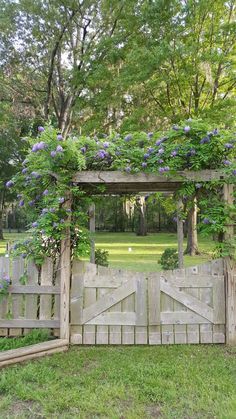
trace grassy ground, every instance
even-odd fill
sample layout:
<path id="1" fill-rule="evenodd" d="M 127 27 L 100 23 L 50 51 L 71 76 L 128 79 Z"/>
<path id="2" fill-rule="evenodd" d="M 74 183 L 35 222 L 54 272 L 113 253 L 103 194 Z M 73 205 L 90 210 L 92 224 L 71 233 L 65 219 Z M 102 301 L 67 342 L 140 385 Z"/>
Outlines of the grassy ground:
<path id="1" fill-rule="evenodd" d="M 224 346 L 191 346 L 150 347 L 86 347 L 82 348 L 72 347 L 68 353 L 59 354 L 23 365 L 18 365 L 2 370 L 0 376 L 0 418 L 81 418 L 136 419 L 141 418 L 196 419 L 211 418 L 224 419 L 236 419 L 236 351 L 228 349 Z"/>
<path id="2" fill-rule="evenodd" d="M 159 418 L 170 419 L 236 419 L 236 350 L 222 345 L 177 346 L 135 347 L 72 347 L 67 353 L 54 355 L 50 357 L 3 369 L 0 374 L 0 419 L 25 418 L 68 418 L 94 419 L 98 418 L 119 419 Z M 153 234 L 146 237 L 140 237 L 127 233 L 114 234 L 96 233 L 96 247 L 107 249 L 110 253 L 110 266 L 146 271 L 161 269 L 156 263 L 165 248 L 176 246 L 176 236 L 172 234 Z M 195 258 L 185 257 L 185 265 L 192 265 L 208 259 L 214 244 L 208 240 L 200 238 L 201 250 L 208 253 Z M 10 345 L 18 345 L 17 341 L 10 343 L 3 338 L 0 342 L 0 350 L 8 349 Z M 12 236 L 7 235 L 7 240 L 12 240 Z"/>
<path id="3" fill-rule="evenodd" d="M 2 338 L 0 338 L 0 352 L 3 351 L 7 350 L 16 349 L 20 347 L 24 347 L 30 345 L 42 342 L 49 340 L 49 333 L 45 330 L 32 330 L 29 334 L 23 337 L 7 338 L 8 337 Z"/>
<path id="4" fill-rule="evenodd" d="M 163 251 L 168 247 L 173 247 L 177 248 L 177 238 L 176 234 L 166 233 L 150 234 L 145 237 L 139 237 L 132 233 L 96 233 L 95 237 L 96 247 L 108 250 L 109 254 L 109 266 L 140 271 L 155 271 L 162 270 L 158 262 Z M 207 238 L 199 237 L 200 250 L 202 251 L 202 255 L 193 257 L 187 256 L 184 257 L 185 266 L 189 266 L 202 263 L 210 259 L 211 257 L 211 253 L 215 245 L 213 241 Z M 7 240 L 13 242 L 24 237 L 24 233 L 19 234 L 13 233 L 5 233 L 6 242 L 0 241 L 0 254 L 4 254 L 5 252 Z"/>

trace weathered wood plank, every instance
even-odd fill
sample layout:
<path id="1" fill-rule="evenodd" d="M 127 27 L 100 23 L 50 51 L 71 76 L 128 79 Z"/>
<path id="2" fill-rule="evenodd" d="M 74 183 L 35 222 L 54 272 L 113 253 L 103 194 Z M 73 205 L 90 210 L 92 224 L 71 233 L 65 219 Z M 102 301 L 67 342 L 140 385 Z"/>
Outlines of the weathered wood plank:
<path id="1" fill-rule="evenodd" d="M 184 239 L 183 230 L 183 222 L 182 215 L 183 205 L 182 198 L 178 198 L 177 205 L 177 229 L 178 249 L 178 265 L 179 269 L 182 269 L 184 265 L 183 252 L 183 237 Z"/>
<path id="2" fill-rule="evenodd" d="M 161 309 L 160 300 L 160 277 L 158 273 L 153 273 L 155 274 L 149 274 L 148 279 L 148 299 L 149 321 L 149 325 L 159 325 L 160 323 L 160 313 Z"/>
<path id="3" fill-rule="evenodd" d="M 14 319 L 24 318 L 25 302 L 23 298 L 23 295 L 13 295 L 11 301 L 12 299 L 12 315 Z M 12 283 L 13 285 L 17 285 L 19 284 L 19 280 L 24 273 L 24 259 L 22 258 L 15 258 L 17 259 L 13 259 L 12 266 Z M 10 329 L 9 331 L 9 335 L 12 336 L 17 336 L 22 335 L 22 330 L 18 329 L 14 330 L 15 329 Z"/>
<path id="4" fill-rule="evenodd" d="M 181 182 L 186 182 L 186 179 L 190 180 L 203 181 L 208 181 L 212 180 L 223 179 L 224 175 L 222 171 L 216 170 L 202 170 L 197 172 L 189 171 L 180 171 L 173 176 L 169 176 L 158 174 L 136 173 L 135 174 L 118 171 L 83 171 L 77 172 L 73 179 L 74 182 L 85 184 L 99 184 L 110 183 L 114 184 L 127 183 L 160 183 L 165 182 L 172 183 Z M 141 192 L 144 190 L 142 188 Z"/>
<path id="5" fill-rule="evenodd" d="M 174 344 L 174 327 L 171 321 L 166 324 L 161 326 L 162 340 L 162 344 Z M 163 312 L 169 312 L 173 314 L 174 302 L 174 300 L 169 296 L 165 294 L 161 293 L 161 317 Z"/>
<path id="6" fill-rule="evenodd" d="M 96 343 L 99 344 L 108 344 L 108 330 L 109 332 L 108 326 L 103 323 L 102 325 L 98 325 L 97 327 L 96 336 Z M 108 288 L 99 288 L 97 291 L 97 296 L 98 300 L 104 296 L 112 292 L 112 290 Z"/>
<path id="7" fill-rule="evenodd" d="M 54 349 L 54 348 L 66 346 L 67 342 L 67 341 L 60 339 L 56 339 L 54 340 L 40 343 L 16 349 L 13 349 L 2 352 L 0 352 L 0 362 L 15 358 L 19 358 L 34 353 L 39 353 L 47 350 Z"/>
<path id="8" fill-rule="evenodd" d="M 22 328 L 56 328 L 60 326 L 60 324 L 59 320 L 37 320 L 23 319 L 9 319 L 11 320 L 3 319 L 5 320 L 0 320 L 0 327 L 15 328 L 21 329 Z"/>
<path id="9" fill-rule="evenodd" d="M 228 256 L 225 260 L 225 264 L 224 268 L 225 270 L 226 292 L 226 343 L 230 345 L 236 345 L 236 269 L 235 262 L 231 259 Z"/>
<path id="10" fill-rule="evenodd" d="M 141 275 L 136 274 L 137 277 L 136 282 L 136 293 L 135 302 L 136 322 L 136 326 L 147 326 L 147 280 Z"/>
<path id="11" fill-rule="evenodd" d="M 9 288 L 9 292 L 12 294 L 26 294 L 26 295 L 30 294 L 35 295 L 33 294 L 40 295 L 52 295 L 54 294 L 59 295 L 60 293 L 60 289 L 58 286 L 48 285 L 49 286 L 43 285 L 32 285 L 28 284 L 30 285 L 11 285 Z"/>
<path id="12" fill-rule="evenodd" d="M 2 278 L 5 276 L 10 277 L 10 259 L 5 257 L 0 257 L 0 277 Z M 8 302 L 8 298 L 7 297 L 1 299 L 0 308 L 0 319 L 3 319 L 7 317 Z M 1 328 L 3 329 L 0 329 L 0 336 L 6 336 L 8 335 L 8 331 L 9 330 Z"/>
<path id="13" fill-rule="evenodd" d="M 213 294 L 213 299 L 214 319 L 214 324 L 224 324 L 225 322 L 225 289 L 224 278 L 220 277 L 216 277 L 215 279 L 214 277 Z"/>
<path id="14" fill-rule="evenodd" d="M 39 272 L 33 261 L 28 261 L 27 266 L 27 285 L 21 286 L 11 286 L 11 292 L 13 293 L 17 293 L 17 291 L 20 291 L 19 288 L 22 289 L 22 294 L 26 294 L 30 287 L 31 289 L 36 287 L 36 288 L 40 289 L 41 288 L 38 284 L 39 274 Z M 26 295 L 25 308 L 25 318 L 28 319 L 37 319 L 38 305 L 38 299 L 37 295 Z M 31 329 L 25 329 L 23 334 L 29 333 Z M 24 289 L 27 288 L 27 291 Z"/>
<path id="15" fill-rule="evenodd" d="M 96 326 L 92 325 L 84 325 L 83 330 L 83 344 L 94 345 L 96 342 Z M 96 288 L 84 288 L 84 306 L 85 310 L 87 308 L 96 302 Z M 95 276 L 97 272 L 97 268 L 95 264 L 86 264 L 85 267 L 85 274 L 84 280 L 88 277 L 93 277 Z M 81 323 L 82 325 L 83 323 L 83 319 Z"/>
<path id="16" fill-rule="evenodd" d="M 100 314 L 86 323 L 86 324 L 103 325 L 133 325 L 133 327 L 136 323 L 136 313 L 134 312 L 105 312 Z"/>
<path id="17" fill-rule="evenodd" d="M 81 325 L 82 323 L 82 318 L 84 299 L 84 277 L 85 267 L 84 263 L 78 261 L 74 261 L 72 267 L 72 278 L 70 298 L 71 324 L 76 324 Z"/>
<path id="18" fill-rule="evenodd" d="M 45 286 L 52 287 L 53 275 L 53 263 L 52 259 L 48 258 L 45 258 L 44 262 L 41 269 L 41 278 L 40 282 L 41 286 Z M 51 295 L 41 295 L 40 298 L 39 319 L 42 320 L 48 320 L 52 318 L 52 299 Z"/>

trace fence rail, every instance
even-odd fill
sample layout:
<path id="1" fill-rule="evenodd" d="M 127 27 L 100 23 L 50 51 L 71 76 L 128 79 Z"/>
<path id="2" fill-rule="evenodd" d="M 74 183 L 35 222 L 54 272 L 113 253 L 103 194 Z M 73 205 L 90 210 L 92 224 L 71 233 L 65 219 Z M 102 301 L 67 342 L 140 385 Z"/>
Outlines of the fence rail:
<path id="1" fill-rule="evenodd" d="M 60 322 L 59 318 L 60 312 L 60 272 L 50 259 L 46 259 L 44 264 L 41 268 L 37 268 L 33 262 L 27 262 L 21 257 L 13 259 L 6 257 L 0 257 L 0 280 L 6 276 L 11 278 L 11 283 L 8 296 L 0 296 L 0 336 L 18 336 L 27 334 L 33 328 L 42 328 L 51 329 L 53 335 L 58 337 L 59 333 Z"/>

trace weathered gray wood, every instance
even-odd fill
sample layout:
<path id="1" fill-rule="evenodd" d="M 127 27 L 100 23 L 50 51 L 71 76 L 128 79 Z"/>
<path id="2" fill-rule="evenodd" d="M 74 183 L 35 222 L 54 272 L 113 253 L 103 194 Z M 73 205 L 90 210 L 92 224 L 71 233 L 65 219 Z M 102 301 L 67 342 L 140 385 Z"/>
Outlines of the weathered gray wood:
<path id="1" fill-rule="evenodd" d="M 133 325 L 133 327 L 136 323 L 136 313 L 134 312 L 105 312 L 100 314 L 86 323 L 86 324 L 103 325 Z"/>
<path id="2" fill-rule="evenodd" d="M 181 303 L 187 307 L 201 316 L 212 322 L 214 317 L 214 312 L 212 308 L 210 307 L 205 303 L 188 294 L 183 291 L 178 290 L 172 287 L 167 283 L 162 280 L 161 281 L 160 285 L 161 287 L 161 291 L 168 295 L 177 301 Z"/>
<path id="3" fill-rule="evenodd" d="M 72 324 L 82 324 L 82 318 L 84 299 L 84 277 L 85 267 L 84 263 L 82 263 L 78 261 L 74 261 L 73 263 L 72 270 L 72 280 L 70 298 L 71 323 Z"/>
<path id="4" fill-rule="evenodd" d="M 21 286 L 11 286 L 11 292 L 13 293 L 17 293 L 17 291 L 20 291 L 19 288 L 22 289 L 21 293 L 26 294 L 25 300 L 26 298 L 25 305 L 25 318 L 28 319 L 37 319 L 38 305 L 38 299 L 37 295 L 26 295 L 28 291 L 30 286 L 30 289 L 37 287 L 40 291 L 39 290 L 39 295 L 41 291 L 40 288 L 41 288 L 38 284 L 39 276 L 39 272 L 33 261 L 28 261 L 27 266 L 27 285 Z M 25 329 L 23 334 L 29 333 L 31 329 Z"/>
<path id="5" fill-rule="evenodd" d="M 24 308 L 25 310 L 23 296 L 21 295 L 13 295 L 11 299 L 12 301 L 12 315 L 14 319 L 24 318 Z M 13 285 L 17 285 L 19 284 L 19 280 L 24 273 L 24 259 L 22 258 L 15 258 L 17 259 L 13 259 L 12 266 L 12 275 L 11 279 Z M 9 331 L 9 335 L 12 336 L 17 336 L 22 335 L 22 330 L 18 329 L 10 329 Z"/>
<path id="6" fill-rule="evenodd" d="M 214 277 L 213 293 L 213 297 L 214 317 L 214 324 L 224 324 L 225 322 L 225 288 L 224 277 L 216 277 L 215 279 Z"/>
<path id="7" fill-rule="evenodd" d="M 31 353 L 31 354 L 19 357 L 17 357 L 17 356 L 11 359 L 4 361 L 0 362 L 0 368 L 21 362 L 32 360 L 38 358 L 45 356 L 48 356 L 53 354 L 58 353 L 64 352 L 68 350 L 68 346 L 66 345 L 64 346 L 62 346 L 51 349 L 47 349 L 47 350 L 35 353 Z"/>
<path id="8" fill-rule="evenodd" d="M 136 284 L 136 295 L 135 302 L 136 322 L 136 326 L 147 326 L 147 280 L 141 275 L 137 275 Z"/>
<path id="9" fill-rule="evenodd" d="M 4 257 L 0 257 L 0 278 L 2 278 L 6 276 L 9 277 L 10 275 L 10 262 L 9 258 Z M 8 298 L 6 297 L 7 298 L 2 298 L 0 304 L 0 319 L 2 319 L 6 318 L 7 314 L 8 302 Z M 3 329 L 0 329 L 0 336 L 6 336 L 8 335 L 8 331 L 9 330 L 1 328 Z"/>
<path id="10" fill-rule="evenodd" d="M 149 274 L 148 279 L 148 301 L 149 321 L 149 325 L 159 325 L 160 323 L 160 314 L 161 310 L 160 297 L 160 278 L 159 274 L 155 273 L 151 274 Z"/>
<path id="11" fill-rule="evenodd" d="M 89 207 L 89 228 L 91 236 L 91 246 L 90 257 L 90 261 L 91 263 L 95 263 L 95 243 L 93 235 L 94 234 L 96 229 L 95 224 L 95 203 L 91 203 Z"/>
<path id="12" fill-rule="evenodd" d="M 226 343 L 233 346 L 236 345 L 236 266 L 235 261 L 228 257 L 225 260 L 225 270 L 226 292 Z"/>
<path id="13" fill-rule="evenodd" d="M 16 319 L 9 319 L 11 320 L 3 319 L 5 320 L 0 320 L 0 327 L 15 328 L 19 329 L 24 328 L 56 328 L 60 326 L 60 322 L 57 320 L 44 320 Z"/>
<path id="14" fill-rule="evenodd" d="M 183 203 L 181 198 L 179 198 L 177 202 L 177 228 L 178 248 L 178 265 L 179 269 L 182 269 L 184 265 L 183 252 L 183 237 L 184 239 L 183 230 L 183 222 L 182 217 Z"/>
<path id="15" fill-rule="evenodd" d="M 173 325 L 194 324 L 210 324 L 210 322 L 204 318 L 195 313 L 190 311 L 182 312 L 172 311 L 174 312 L 163 312 L 165 311 L 161 312 L 161 324 L 166 325 L 170 324 Z"/>
<path id="16" fill-rule="evenodd" d="M 100 323 L 103 325 L 99 325 L 97 326 L 96 337 L 96 343 L 99 344 L 108 344 L 108 330 L 109 330 L 107 325 L 104 325 L 104 323 Z M 113 291 L 111 289 L 107 288 L 100 288 L 97 290 L 97 294 L 98 300 L 104 296 L 109 294 Z M 99 324 L 98 322 L 97 324 Z"/>
<path id="17" fill-rule="evenodd" d="M 9 292 L 12 294 L 26 294 L 26 295 L 30 294 L 35 295 L 33 294 L 40 295 L 54 295 L 52 294 L 59 295 L 60 293 L 60 288 L 52 285 L 45 286 L 37 285 L 11 285 L 9 288 Z M 36 271 L 35 274 L 37 274 Z M 32 298 L 31 301 L 32 303 Z"/>
<path id="18" fill-rule="evenodd" d="M 96 343 L 96 326 L 92 325 L 85 325 L 83 328 L 83 344 L 92 344 L 92 345 Z M 96 288 L 84 288 L 84 308 L 88 307 L 92 304 L 96 302 Z M 87 263 L 89 264 L 85 264 L 85 269 L 84 280 L 87 278 L 96 276 L 97 274 L 97 268 L 95 264 L 93 264 Z M 82 320 L 81 325 L 83 322 Z"/>
<path id="19" fill-rule="evenodd" d="M 41 278 L 40 282 L 41 286 L 43 286 L 52 287 L 53 273 L 53 263 L 52 259 L 48 258 L 45 258 L 44 262 L 41 269 Z M 52 299 L 51 295 L 41 295 L 40 298 L 40 305 L 39 316 L 40 320 L 52 319 Z"/>
<path id="20" fill-rule="evenodd" d="M 186 182 L 186 179 L 190 180 L 199 181 L 206 181 L 224 179 L 224 173 L 218 170 L 202 170 L 197 172 L 189 171 L 180 171 L 173 176 L 167 176 L 164 174 L 158 174 L 136 173 L 135 174 L 118 171 L 89 171 L 79 172 L 74 176 L 73 181 L 78 183 L 87 184 L 96 184 L 112 183 L 116 184 L 123 183 L 160 183 L 164 182 L 173 183 L 179 182 L 181 183 Z M 141 190 L 142 193 L 145 190 Z"/>
<path id="21" fill-rule="evenodd" d="M 70 299 L 70 290 L 71 268 L 71 257 L 70 228 L 69 226 L 65 228 L 64 235 L 65 235 L 61 242 L 60 264 L 61 276 L 61 287 L 60 310 L 60 339 L 66 339 L 69 343 L 69 335 L 70 331 L 69 326 L 69 321 Z M 64 205 L 64 209 L 69 210 L 71 209 L 71 196 L 69 192 L 66 196 L 66 200 Z M 67 218 L 69 222 L 71 218 L 70 212 Z"/>
<path id="22" fill-rule="evenodd" d="M 199 344 L 200 340 L 200 327 L 198 322 L 197 321 L 198 324 L 193 324 L 187 323 L 187 343 L 190 344 Z M 189 294 L 198 299 L 199 299 L 199 288 L 186 288 L 185 291 Z M 192 310 L 188 309 L 188 313 L 192 314 Z M 198 274 L 198 268 L 196 268 L 195 273 Z M 206 318 L 205 321 L 207 321 Z"/>
<path id="23" fill-rule="evenodd" d="M 64 340 L 58 339 L 50 341 L 40 343 L 16 349 L 8 350 L 9 351 L 0 352 L 0 362 L 9 360 L 11 359 L 23 357 L 27 355 L 43 352 L 47 350 L 56 349 L 54 348 L 66 346 L 67 342 Z"/>
<path id="24" fill-rule="evenodd" d="M 83 324 L 87 323 L 90 320 L 104 311 L 108 310 L 110 307 L 117 303 L 136 291 L 135 285 L 136 285 L 134 280 L 131 280 L 124 284 L 120 287 L 109 294 L 105 295 L 93 304 L 83 310 Z"/>

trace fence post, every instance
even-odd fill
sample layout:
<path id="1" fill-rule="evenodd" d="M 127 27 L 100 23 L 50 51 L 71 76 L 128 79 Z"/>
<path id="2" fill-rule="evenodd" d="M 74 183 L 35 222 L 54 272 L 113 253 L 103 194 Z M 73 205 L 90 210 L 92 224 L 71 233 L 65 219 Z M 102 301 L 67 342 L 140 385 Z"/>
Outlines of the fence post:
<path id="1" fill-rule="evenodd" d="M 71 246 L 70 239 L 70 228 L 69 226 L 65 228 L 65 235 L 61 242 L 60 268 L 61 274 L 61 285 L 60 308 L 60 339 L 66 339 L 69 343 L 69 336 L 70 332 L 69 327 L 69 320 L 70 298 L 70 288 L 71 266 L 71 251 L 70 244 Z M 71 197 L 68 193 L 64 206 L 65 209 L 70 210 L 72 202 L 71 201 Z M 68 219 L 70 221 L 71 216 L 69 212 Z"/>
<path id="2" fill-rule="evenodd" d="M 178 198 L 177 205 L 177 228 L 178 246 L 178 265 L 179 269 L 182 269 L 184 265 L 183 258 L 183 225 L 182 214 L 181 214 L 183 207 L 182 198 Z"/>
<path id="3" fill-rule="evenodd" d="M 229 345 L 236 345 L 236 268 L 235 261 L 229 257 L 226 257 L 224 263 L 225 280 L 226 298 L 226 343 Z M 223 194 L 225 203 L 229 205 L 233 204 L 233 184 L 224 184 L 223 189 Z M 234 227 L 232 223 L 226 226 L 226 230 L 224 236 L 224 240 L 232 240 L 234 235 Z"/>
<path id="4" fill-rule="evenodd" d="M 89 223 L 90 233 L 91 235 L 95 233 L 95 228 L 96 230 L 95 223 L 95 203 L 91 203 L 91 204 L 89 207 Z M 93 237 L 91 237 L 91 246 L 90 257 L 90 261 L 91 263 L 95 263 L 95 242 Z"/>

